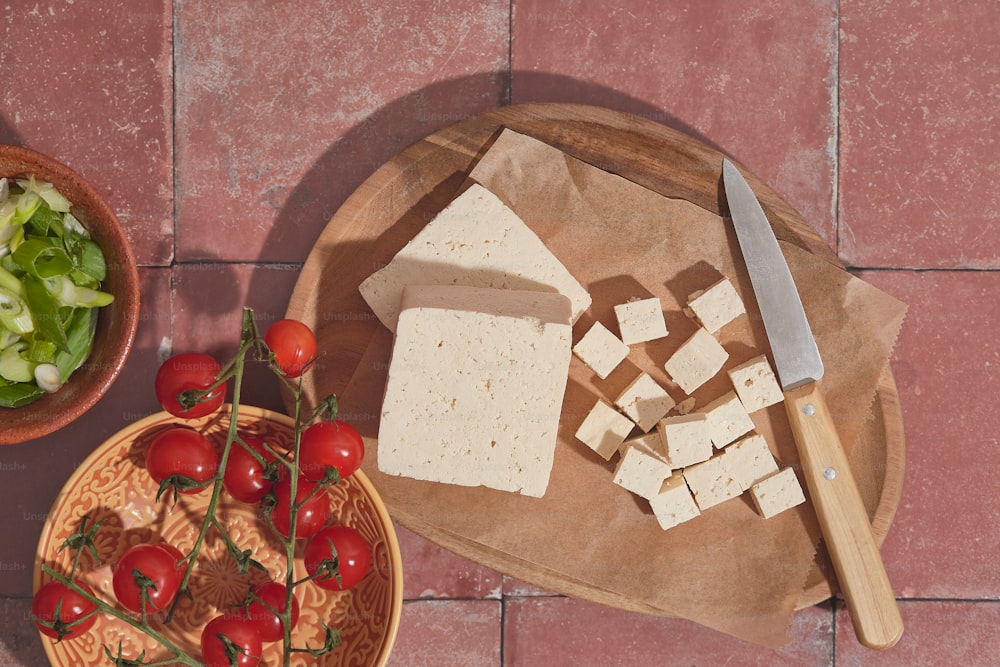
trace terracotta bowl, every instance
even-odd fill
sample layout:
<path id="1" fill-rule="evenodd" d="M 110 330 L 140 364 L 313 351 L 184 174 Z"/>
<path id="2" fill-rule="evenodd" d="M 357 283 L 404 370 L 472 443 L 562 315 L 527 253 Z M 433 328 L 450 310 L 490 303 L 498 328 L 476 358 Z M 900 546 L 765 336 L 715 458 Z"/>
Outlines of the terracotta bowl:
<path id="1" fill-rule="evenodd" d="M 30 175 L 53 184 L 72 204 L 71 212 L 85 227 L 104 252 L 108 271 L 102 289 L 114 295 L 115 301 L 99 311 L 98 324 L 92 351 L 89 357 L 61 389 L 21 408 L 0 408 L 0 444 L 13 444 L 35 439 L 60 429 L 76 419 L 94 405 L 105 393 L 119 374 L 131 350 L 139 317 L 139 283 L 136 262 L 125 233 L 115 213 L 91 185 L 72 169 L 51 158 L 29 149 L 8 145 L 0 145 L 0 177 L 24 177 Z"/>

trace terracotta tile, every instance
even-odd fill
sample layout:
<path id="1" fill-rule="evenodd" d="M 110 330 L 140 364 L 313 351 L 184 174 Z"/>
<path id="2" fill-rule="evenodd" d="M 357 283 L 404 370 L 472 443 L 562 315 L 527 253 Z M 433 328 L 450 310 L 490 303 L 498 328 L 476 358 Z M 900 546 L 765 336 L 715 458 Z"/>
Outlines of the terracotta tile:
<path id="1" fill-rule="evenodd" d="M 156 314 L 169 314 L 169 271 L 164 269 L 140 269 L 143 313 L 132 352 L 123 370 L 106 395 L 87 413 L 60 431 L 37 440 L 3 447 L 0 451 L 0 500 L 11 510 L 0 514 L 0 532 L 4 537 L 0 542 L 0 595 L 30 596 L 35 549 L 47 514 L 59 491 L 74 470 L 96 447 L 126 425 L 159 410 L 153 390 L 153 377 L 159 362 L 157 349 L 161 338 L 169 335 L 170 319 Z"/>
<path id="2" fill-rule="evenodd" d="M 499 601 L 487 600 L 424 600 L 404 603 L 399 632 L 391 655 L 387 664 L 391 667 L 457 667 L 501 665 L 501 605 Z"/>
<path id="3" fill-rule="evenodd" d="M 0 640 L 0 665 L 7 667 L 36 667 L 48 663 L 38 631 L 30 620 L 31 600 L 24 598 L 0 598 L 0 625 L 3 629 L 3 636 Z"/>
<path id="4" fill-rule="evenodd" d="M 667 3 L 633 2 L 613 7 L 579 0 L 552 3 L 544 0 L 515 0 L 513 7 L 512 48 L 512 98 L 515 103 L 530 101 L 579 102 L 609 107 L 634 113 L 695 134 L 724 150 L 770 184 L 826 238 L 832 240 L 835 118 L 832 83 L 836 74 L 836 1 L 802 3 L 795 0 L 771 0 L 736 6 L 720 1 L 688 0 Z"/>
<path id="5" fill-rule="evenodd" d="M 840 240 L 843 257 L 860 266 L 997 268 L 1000 264 L 1000 196 L 995 185 L 1000 174 L 994 118 L 1000 95 L 995 83 L 1000 77 L 996 5 L 988 0 L 963 2 L 961 11 L 946 3 L 841 2 L 840 95 Z"/>
<path id="6" fill-rule="evenodd" d="M 293 20 L 275 20 L 275 14 L 236 0 L 209 3 L 179 3 L 177 9 L 178 39 L 177 68 L 178 256 L 184 260 L 216 257 L 232 260 L 302 261 L 322 228 L 348 194 L 380 165 L 412 142 L 471 113 L 492 108 L 506 99 L 506 66 L 508 51 L 508 0 L 494 0 L 472 4 L 459 0 L 400 0 L 354 3 L 299 3 Z"/>
<path id="7" fill-rule="evenodd" d="M 3 64 L 4 82 L 0 96 L 0 142 L 23 145 L 61 160 L 89 180 L 121 217 L 140 264 L 164 264 L 172 257 L 172 121 L 171 66 L 172 4 L 170 0 L 124 0 L 117 2 L 8 3 L 0 12 L 0 60 Z"/>
<path id="8" fill-rule="evenodd" d="M 424 598 L 500 598 L 502 577 L 499 573 L 448 551 L 400 525 L 395 526 L 400 545 L 404 567 L 404 599 L 409 600 Z"/>
<path id="9" fill-rule="evenodd" d="M 987 272 L 924 272 L 878 271 L 859 275 L 910 305 L 893 357 L 892 366 L 900 394 L 906 439 L 906 465 L 901 503 L 882 551 L 897 595 L 908 597 L 995 599 L 1000 588 L 1000 570 L 989 556 L 1000 550 L 1000 533 L 987 527 L 997 526 L 996 506 L 990 500 L 1000 494 L 996 473 L 1000 463 L 995 434 L 1000 432 L 1000 411 L 996 410 L 995 390 L 1000 344 L 994 331 L 997 324 L 996 294 L 1000 286 L 1000 274 Z"/>
<path id="10" fill-rule="evenodd" d="M 984 602 L 954 601 L 904 601 L 899 604 L 904 624 L 904 634 L 896 646 L 884 651 L 874 651 L 866 648 L 857 642 L 847 611 L 841 608 L 836 615 L 836 666 L 841 667 L 910 667 L 914 665 L 960 665 L 971 667 L 984 667 L 996 665 L 998 640 L 997 629 L 1000 624 L 1000 605 L 996 601 Z"/>
<path id="11" fill-rule="evenodd" d="M 514 598 L 506 601 L 504 620 L 504 664 L 513 667 L 532 665 L 585 665 L 722 664 L 737 657 L 740 665 L 775 665 L 815 666 L 831 664 L 833 641 L 831 610 L 824 606 L 808 608 L 796 614 L 791 627 L 791 643 L 779 651 L 759 647 L 681 619 L 661 618 L 625 612 L 570 598 Z"/>

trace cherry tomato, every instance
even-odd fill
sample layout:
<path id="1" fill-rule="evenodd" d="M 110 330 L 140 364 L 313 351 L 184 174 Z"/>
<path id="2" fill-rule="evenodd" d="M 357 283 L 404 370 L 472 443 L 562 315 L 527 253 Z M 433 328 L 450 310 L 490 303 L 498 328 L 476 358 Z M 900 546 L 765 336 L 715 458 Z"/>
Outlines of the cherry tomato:
<path id="1" fill-rule="evenodd" d="M 265 465 L 259 461 L 244 447 L 237 443 L 232 443 L 223 479 L 224 486 L 233 498 L 241 502 L 251 504 L 259 502 L 270 490 L 273 482 L 265 477 Z M 243 436 L 243 440 L 247 446 L 257 453 L 267 461 L 275 461 L 275 456 L 266 449 L 262 440 L 253 436 Z"/>
<path id="2" fill-rule="evenodd" d="M 255 667 L 260 663 L 262 652 L 262 643 L 260 635 L 250 621 L 230 615 L 222 615 L 214 618 L 202 630 L 201 641 L 202 659 L 206 667 L 230 667 L 234 665 L 241 667 Z M 230 643 L 231 649 L 220 636 L 225 637 Z"/>
<path id="3" fill-rule="evenodd" d="M 218 410 L 225 398 L 225 386 L 218 387 L 194 405 L 184 407 L 178 399 L 180 393 L 190 390 L 204 390 L 215 383 L 217 374 L 221 372 L 220 364 L 211 356 L 200 353 L 181 353 L 171 357 L 164 362 L 157 371 L 154 384 L 156 396 L 164 410 L 177 417 L 192 419 L 205 416 Z"/>
<path id="4" fill-rule="evenodd" d="M 269 582 L 257 588 L 254 592 L 256 599 L 247 608 L 247 617 L 254 625 L 263 642 L 274 642 L 283 640 L 283 627 L 281 618 L 272 611 L 284 612 L 286 607 L 286 586 L 276 582 Z M 299 604 L 293 594 L 292 601 L 292 608 L 290 620 L 292 629 L 297 624 L 299 613 Z"/>
<path id="5" fill-rule="evenodd" d="M 187 568 L 187 561 L 182 562 L 185 557 L 185 554 L 181 552 L 181 550 L 166 542 L 160 542 L 155 545 L 156 546 L 170 554 L 177 566 L 179 579 L 182 580 Z"/>
<path id="6" fill-rule="evenodd" d="M 317 345 L 315 336 L 308 326 L 297 320 L 285 319 L 276 322 L 271 326 L 263 339 L 274 355 L 275 362 L 281 371 L 288 377 L 299 377 L 308 365 L 316 356 Z"/>
<path id="7" fill-rule="evenodd" d="M 333 560 L 337 561 L 340 582 L 331 574 L 322 575 L 312 580 L 316 585 L 328 590 L 346 590 L 357 584 L 369 570 L 371 562 L 371 548 L 362 535 L 356 530 L 347 526 L 338 525 L 325 528 L 317 533 L 310 541 L 305 551 L 304 562 L 307 572 L 311 575 L 315 574 L 323 560 Z"/>
<path id="8" fill-rule="evenodd" d="M 32 619 L 40 631 L 47 636 L 58 639 L 71 639 L 79 636 L 88 631 L 94 624 L 97 618 L 95 604 L 67 586 L 57 581 L 51 581 L 39 589 L 33 598 L 31 611 Z M 89 593 L 94 594 L 89 587 L 77 581 L 76 583 Z M 58 607 L 58 619 L 55 613 Z"/>
<path id="9" fill-rule="evenodd" d="M 297 484 L 296 503 L 303 503 L 297 512 L 296 539 L 307 538 L 317 533 L 326 522 L 330 512 L 329 499 L 325 488 L 321 487 L 310 497 L 318 485 L 300 476 Z M 271 516 L 271 520 L 275 529 L 287 540 L 290 532 L 290 514 L 291 478 L 286 476 L 275 483 L 272 490 L 275 500 Z"/>
<path id="10" fill-rule="evenodd" d="M 181 580 L 181 572 L 174 555 L 159 545 L 149 544 L 137 544 L 126 551 L 115 565 L 112 575 L 112 586 L 117 599 L 126 609 L 138 613 L 142 611 L 142 594 L 144 587 L 148 596 L 146 607 L 147 613 L 166 610 L 177 594 Z"/>
<path id="11" fill-rule="evenodd" d="M 204 483 L 212 479 L 218 471 L 218 455 L 211 441 L 199 432 L 183 426 L 173 426 L 165 429 L 156 435 L 146 450 L 145 459 L 146 468 L 151 477 L 159 484 L 169 479 L 171 486 L 181 493 L 196 493 L 203 489 L 199 487 L 190 487 L 191 482 Z"/>
<path id="12" fill-rule="evenodd" d="M 310 426 L 302 433 L 299 454 L 299 467 L 302 474 L 311 481 L 323 480 L 327 467 L 337 468 L 341 478 L 349 477 L 359 468 L 364 456 L 364 443 L 359 433 L 346 422 L 338 421 L 320 421 Z"/>

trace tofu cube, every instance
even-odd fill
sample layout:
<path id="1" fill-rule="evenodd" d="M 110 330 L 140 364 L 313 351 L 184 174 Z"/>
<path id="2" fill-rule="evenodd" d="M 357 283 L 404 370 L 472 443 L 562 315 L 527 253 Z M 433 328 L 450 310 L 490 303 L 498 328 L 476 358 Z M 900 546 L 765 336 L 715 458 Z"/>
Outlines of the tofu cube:
<path id="1" fill-rule="evenodd" d="M 650 506 L 661 528 L 667 530 L 679 524 L 699 516 L 700 511 L 681 473 L 677 472 L 662 483 L 659 493 L 654 498 L 650 499 Z"/>
<path id="2" fill-rule="evenodd" d="M 576 432 L 575 437 L 585 444 L 605 460 L 609 460 L 628 436 L 634 428 L 634 423 L 606 402 L 599 399 L 595 404 Z"/>
<path id="3" fill-rule="evenodd" d="M 783 394 L 774 372 L 765 355 L 761 355 L 728 371 L 728 374 L 741 401 L 748 412 L 754 412 L 783 401 Z"/>
<path id="4" fill-rule="evenodd" d="M 656 497 L 660 491 L 663 481 L 672 475 L 671 467 L 663 459 L 645 451 L 642 447 L 632 446 L 626 449 L 616 468 L 613 481 L 618 485 L 648 500 Z"/>
<path id="5" fill-rule="evenodd" d="M 730 471 L 725 458 L 721 455 L 717 455 L 701 463 L 688 467 L 683 470 L 684 479 L 689 487 L 700 510 L 704 511 L 726 500 L 737 497 L 742 493 L 739 483 Z"/>
<path id="6" fill-rule="evenodd" d="M 667 458 L 663 441 L 658 429 L 650 432 L 631 437 L 625 440 L 619 447 L 619 454 L 623 456 L 627 448 L 632 447 L 637 447 L 650 454 L 659 458 L 665 462 L 669 462 Z"/>
<path id="7" fill-rule="evenodd" d="M 728 353 L 713 335 L 703 328 L 699 328 L 665 363 L 665 368 L 669 375 L 681 388 L 685 393 L 690 394 L 720 371 L 728 357 Z"/>
<path id="8" fill-rule="evenodd" d="M 698 322 L 711 333 L 716 333 L 726 324 L 745 312 L 744 304 L 730 281 L 725 277 L 706 289 L 689 295 L 687 306 Z"/>
<path id="9" fill-rule="evenodd" d="M 623 392 L 614 400 L 619 409 L 635 422 L 643 432 L 648 432 L 674 407 L 675 402 L 666 391 L 651 376 L 643 372 L 625 388 Z"/>
<path id="10" fill-rule="evenodd" d="M 629 348 L 600 322 L 596 322 L 573 347 L 572 352 L 602 379 L 606 379 L 610 373 L 628 356 Z"/>
<path id="11" fill-rule="evenodd" d="M 673 469 L 679 469 L 705 461 L 713 455 L 713 448 L 707 416 L 701 413 L 692 413 L 687 415 L 673 416 L 660 420 L 657 429 L 664 444 L 665 454 Z"/>
<path id="12" fill-rule="evenodd" d="M 721 449 L 754 429 L 754 423 L 740 401 L 735 391 L 731 391 L 705 406 L 699 411 L 707 417 L 711 440 L 717 449 Z"/>
<path id="13" fill-rule="evenodd" d="M 756 483 L 750 487 L 750 495 L 758 512 L 766 519 L 805 502 L 805 498 L 798 480 L 792 468 L 785 468 Z"/>
<path id="14" fill-rule="evenodd" d="M 725 458 L 729 469 L 738 481 L 742 491 L 745 491 L 758 481 L 778 471 L 778 467 L 764 437 L 759 434 L 755 434 L 744 438 L 726 447 L 723 454 Z"/>
<path id="15" fill-rule="evenodd" d="M 694 398 L 689 396 L 678 403 L 675 407 L 676 410 L 679 414 L 684 415 L 688 414 L 693 411 L 696 405 L 696 402 Z"/>
<path id="16" fill-rule="evenodd" d="M 668 336 L 668 332 L 659 298 L 654 297 L 646 299 L 634 299 L 622 304 L 614 306 L 614 310 L 618 323 L 622 341 L 628 345 L 650 341 Z"/>

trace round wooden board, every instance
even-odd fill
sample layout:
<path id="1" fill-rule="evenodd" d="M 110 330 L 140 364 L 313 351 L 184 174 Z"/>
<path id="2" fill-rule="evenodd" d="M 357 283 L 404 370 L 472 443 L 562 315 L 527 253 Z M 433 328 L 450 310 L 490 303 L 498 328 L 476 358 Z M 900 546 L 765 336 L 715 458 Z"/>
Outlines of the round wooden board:
<path id="1" fill-rule="evenodd" d="M 371 259 L 371 247 L 394 233 L 397 221 L 416 215 L 428 220 L 449 202 L 473 165 L 503 127 L 532 136 L 586 162 L 619 175 L 667 197 L 683 199 L 717 215 L 722 213 L 720 178 L 722 153 L 689 136 L 649 120 L 598 107 L 561 104 L 526 104 L 495 109 L 429 135 L 384 164 L 351 195 L 324 229 L 305 263 L 287 309 L 287 316 L 303 321 L 316 330 L 320 351 L 327 353 L 305 381 L 306 397 L 315 398 L 344 391 L 380 324 L 356 290 L 362 280 L 379 268 Z M 870 514 L 876 540 L 882 544 L 900 500 L 904 462 L 904 437 L 897 390 L 890 369 L 886 367 L 878 384 L 872 415 L 850 454 L 853 471 Z M 635 611 L 657 612 L 529 565 L 421 523 L 407 527 L 466 557 L 549 590 L 595 600 Z M 776 192 L 751 174 L 747 177 L 781 240 L 788 241 L 833 264 L 841 264 L 827 244 Z M 832 569 L 822 548 L 797 606 L 803 608 L 828 599 L 834 590 Z M 408 239 L 388 239 L 401 247 Z"/>

